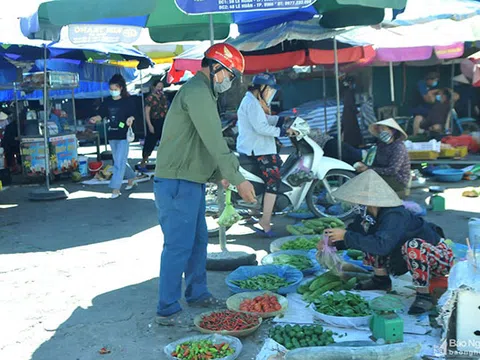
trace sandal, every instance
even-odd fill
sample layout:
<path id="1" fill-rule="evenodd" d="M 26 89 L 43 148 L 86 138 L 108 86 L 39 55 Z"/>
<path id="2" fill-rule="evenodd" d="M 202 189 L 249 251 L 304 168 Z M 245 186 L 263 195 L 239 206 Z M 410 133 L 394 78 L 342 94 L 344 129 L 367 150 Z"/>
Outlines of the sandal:
<path id="1" fill-rule="evenodd" d="M 212 296 L 211 296 L 201 300 L 188 303 L 190 307 L 211 308 L 226 308 L 226 303 L 224 300 L 218 299 Z"/>
<path id="2" fill-rule="evenodd" d="M 256 233 L 266 238 L 273 238 L 278 237 L 276 233 L 272 230 L 266 231 L 262 229 L 257 228 L 255 227 L 254 229 Z"/>
<path id="3" fill-rule="evenodd" d="M 368 280 L 363 281 L 358 283 L 356 287 L 354 288 L 357 290 L 380 290 L 389 292 L 392 288 L 392 284 L 391 280 L 389 276 L 374 276 Z"/>
<path id="4" fill-rule="evenodd" d="M 434 308 L 433 298 L 432 298 L 430 294 L 419 294 L 417 293 L 415 300 L 411 306 L 408 312 L 408 314 L 413 315 L 417 315 L 422 314 L 428 312 Z"/>
<path id="5" fill-rule="evenodd" d="M 166 317 L 157 315 L 155 319 L 155 323 L 161 326 L 168 326 L 187 327 L 191 327 L 193 323 L 193 319 L 191 315 L 182 310 L 172 315 Z"/>

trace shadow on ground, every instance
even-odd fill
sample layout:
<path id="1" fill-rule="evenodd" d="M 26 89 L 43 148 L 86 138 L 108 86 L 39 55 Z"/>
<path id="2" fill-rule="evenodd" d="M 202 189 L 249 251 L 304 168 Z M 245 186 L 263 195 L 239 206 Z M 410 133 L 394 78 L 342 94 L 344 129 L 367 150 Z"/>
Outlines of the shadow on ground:
<path id="1" fill-rule="evenodd" d="M 144 282 L 99 295 L 94 298 L 90 307 L 86 308 L 77 308 L 66 321 L 61 324 L 50 339 L 42 344 L 34 353 L 30 359 L 35 360 L 70 359 L 83 360 L 100 359 L 99 350 L 104 347 L 111 351 L 109 358 L 117 360 L 128 359 L 157 360 L 166 358 L 163 352 L 164 345 L 181 338 L 200 334 L 194 329 L 185 329 L 172 327 L 162 328 L 154 323 L 158 277 Z M 269 324 L 264 324 L 256 333 L 242 341 L 245 349 L 239 359 L 253 359 L 261 347 Z M 209 281 L 211 291 L 217 296 L 228 296 L 228 290 L 224 285 L 225 273 L 209 273 Z M 200 314 L 202 310 L 197 310 L 193 314 Z"/>

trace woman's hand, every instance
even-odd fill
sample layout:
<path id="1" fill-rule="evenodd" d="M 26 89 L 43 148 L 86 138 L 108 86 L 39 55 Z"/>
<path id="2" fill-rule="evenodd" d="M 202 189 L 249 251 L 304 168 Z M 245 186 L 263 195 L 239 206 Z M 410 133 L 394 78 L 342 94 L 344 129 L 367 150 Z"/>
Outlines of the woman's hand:
<path id="1" fill-rule="evenodd" d="M 127 117 L 126 124 L 129 128 L 130 127 L 133 125 L 133 121 L 136 119 L 132 116 L 131 115 L 128 119 Z"/>
<path id="2" fill-rule="evenodd" d="M 334 245 L 334 242 L 341 241 L 343 241 L 345 236 L 346 230 L 344 229 L 339 228 L 335 228 L 333 229 L 326 229 L 324 233 L 327 237 L 328 236 L 329 241 L 329 245 Z"/>
<path id="3" fill-rule="evenodd" d="M 368 170 L 368 166 L 367 166 L 362 162 L 358 162 L 354 164 L 354 166 L 357 171 L 358 172 L 362 173 L 363 172 L 367 170 Z"/>
<path id="4" fill-rule="evenodd" d="M 153 125 L 152 124 L 148 124 L 148 128 L 150 133 L 153 134 L 155 134 L 155 129 Z"/>
<path id="5" fill-rule="evenodd" d="M 298 136 L 299 134 L 298 132 L 292 129 L 287 129 L 286 132 L 287 136 L 292 137 Z"/>
<path id="6" fill-rule="evenodd" d="M 89 119 L 89 123 L 92 124 L 96 124 L 100 119 L 101 121 L 101 117 L 97 115 L 98 116 L 94 116 Z"/>

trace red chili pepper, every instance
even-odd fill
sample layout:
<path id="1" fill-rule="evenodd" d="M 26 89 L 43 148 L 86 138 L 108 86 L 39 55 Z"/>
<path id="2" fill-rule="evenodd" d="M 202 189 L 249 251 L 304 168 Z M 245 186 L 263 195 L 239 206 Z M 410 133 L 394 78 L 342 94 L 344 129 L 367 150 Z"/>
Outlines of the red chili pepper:
<path id="1" fill-rule="evenodd" d="M 199 325 L 203 328 L 209 330 L 214 331 L 227 330 L 225 331 L 241 330 L 248 329 L 255 326 L 259 323 L 258 317 L 248 314 L 228 310 L 226 311 L 218 312 L 214 312 L 207 316 L 203 317 Z"/>

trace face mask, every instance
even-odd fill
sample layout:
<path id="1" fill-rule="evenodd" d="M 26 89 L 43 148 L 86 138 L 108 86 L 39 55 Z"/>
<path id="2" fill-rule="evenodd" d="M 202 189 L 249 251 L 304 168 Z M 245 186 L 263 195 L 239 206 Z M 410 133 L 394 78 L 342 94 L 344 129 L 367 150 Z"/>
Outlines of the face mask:
<path id="1" fill-rule="evenodd" d="M 436 87 L 438 85 L 438 81 L 434 81 L 432 84 L 432 87 Z"/>
<path id="2" fill-rule="evenodd" d="M 440 95 L 436 95 L 436 101 L 441 102 L 442 98 L 442 96 Z"/>
<path id="3" fill-rule="evenodd" d="M 215 82 L 214 85 L 214 91 L 217 93 L 223 93 L 227 91 L 231 88 L 232 84 L 232 80 L 228 77 L 224 77 L 223 81 L 221 83 Z"/>
<path id="4" fill-rule="evenodd" d="M 379 138 L 382 142 L 387 143 L 389 143 L 393 136 L 389 131 L 384 131 L 386 130 L 379 132 Z"/>
<path id="5" fill-rule="evenodd" d="M 272 102 L 274 97 L 276 93 L 276 90 L 272 90 L 274 91 L 271 91 L 271 96 L 267 99 L 265 99 L 266 104 L 269 106 L 270 106 L 271 102 Z"/>
<path id="6" fill-rule="evenodd" d="M 121 91 L 119 90 L 110 90 L 110 95 L 113 97 L 117 97 L 121 95 Z"/>

